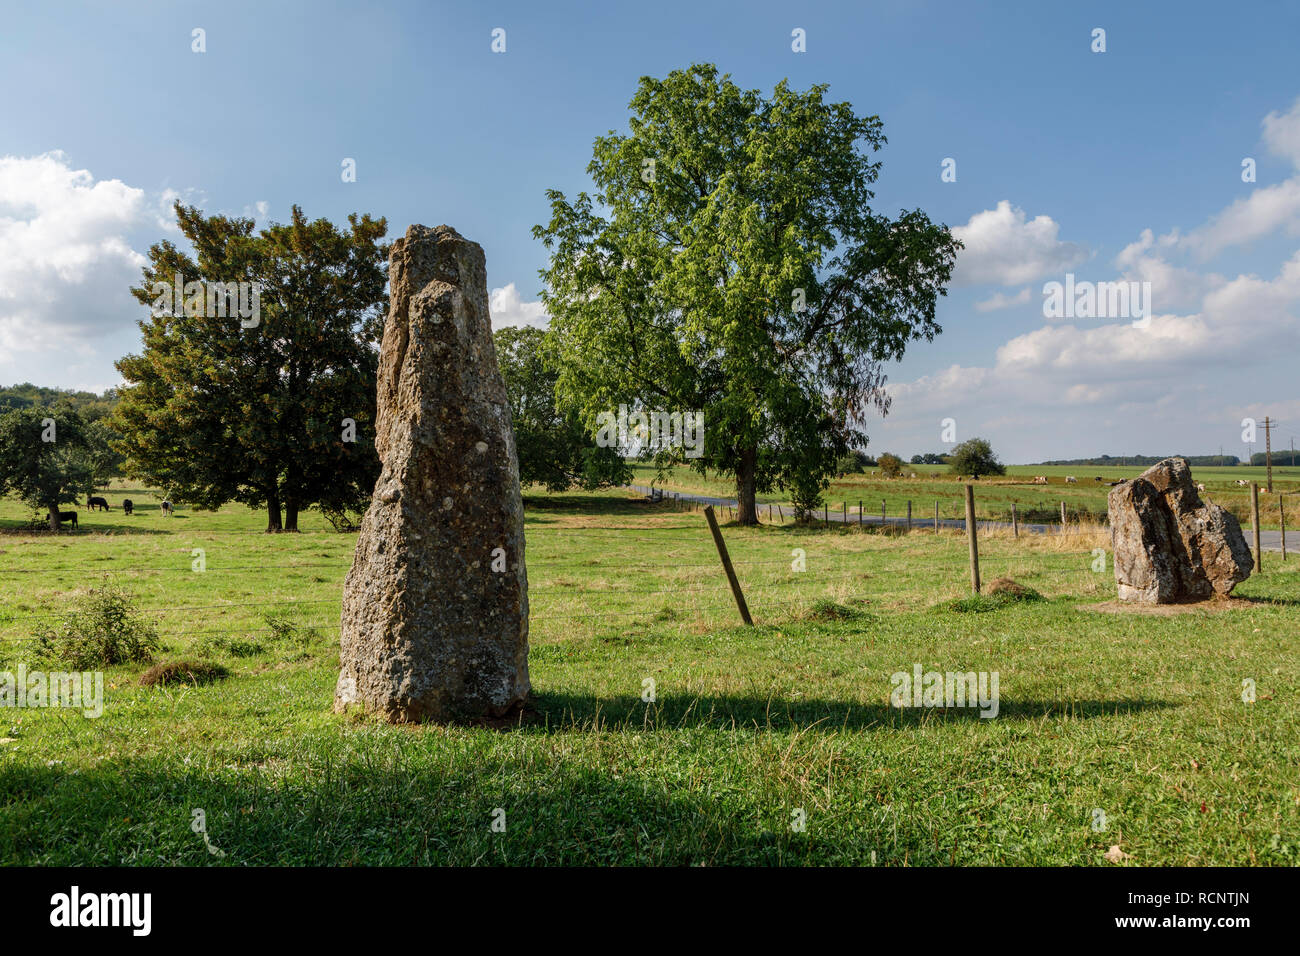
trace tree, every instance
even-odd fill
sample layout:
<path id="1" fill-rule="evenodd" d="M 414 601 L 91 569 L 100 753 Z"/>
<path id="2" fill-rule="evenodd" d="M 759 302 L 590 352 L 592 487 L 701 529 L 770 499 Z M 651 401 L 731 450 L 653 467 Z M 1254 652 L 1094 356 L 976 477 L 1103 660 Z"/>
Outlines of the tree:
<path id="1" fill-rule="evenodd" d="M 878 463 L 879 469 L 884 476 L 890 478 L 897 477 L 902 471 L 903 463 L 902 459 L 897 456 L 890 453 L 884 453 L 879 456 Z"/>
<path id="2" fill-rule="evenodd" d="M 35 407 L 13 409 L 0 416 L 0 494 L 15 493 L 34 509 L 48 509 L 50 530 L 59 531 L 60 504 L 75 503 L 89 483 L 92 469 L 85 448 L 84 426 L 76 412 Z"/>
<path id="3" fill-rule="evenodd" d="M 888 412 L 883 363 L 901 357 L 908 342 L 936 335 L 935 308 L 951 273 L 959 242 L 918 209 L 892 218 L 876 213 L 868 205 L 881 164 L 869 156 L 886 142 L 878 117 L 855 115 L 849 104 L 826 102 L 824 84 L 799 93 L 782 80 L 770 97 L 741 89 L 710 65 L 697 65 L 660 80 L 644 76 L 631 102 L 630 133 L 597 137 L 588 170 L 598 191 L 570 199 L 551 189 L 551 222 L 533 229 L 552 255 L 543 275 L 562 405 L 579 409 L 589 428 L 600 411 L 638 403 L 647 408 L 705 412 L 705 452 L 690 465 L 735 476 L 741 524 L 757 523 L 756 493 L 829 476 L 846 448 L 867 443 L 857 428 L 871 408 Z"/>
<path id="4" fill-rule="evenodd" d="M 295 205 L 289 225 L 273 224 L 255 235 L 251 218 L 205 217 L 197 208 L 175 204 L 178 226 L 195 251 L 193 259 L 166 240 L 152 247 L 135 298 L 154 307 L 142 323 L 144 351 L 116 363 L 127 383 L 113 417 L 128 473 L 162 486 L 175 499 L 212 509 L 232 500 L 268 509 L 267 531 L 296 531 L 299 511 L 314 505 L 336 510 L 368 500 L 380 468 L 373 444 L 378 342 L 386 297 L 386 220 L 349 215 L 350 229 L 340 230 L 324 218 L 309 222 Z"/>
<path id="5" fill-rule="evenodd" d="M 836 471 L 840 474 L 862 474 L 867 457 L 863 452 L 854 449 L 839 457 L 836 464 Z"/>
<path id="6" fill-rule="evenodd" d="M 531 327 L 509 327 L 494 332 L 494 341 L 497 357 L 511 407 L 521 485 L 541 484 L 551 491 L 562 491 L 576 485 L 588 490 L 625 484 L 632 480 L 632 473 L 616 447 L 599 447 L 585 428 L 576 412 L 561 413 L 556 409 L 555 392 L 556 372 L 548 366 L 544 354 L 547 331 Z"/>
<path id="7" fill-rule="evenodd" d="M 1005 475 L 1005 467 L 998 459 L 994 453 L 989 442 L 981 438 L 972 438 L 956 446 L 949 456 L 950 473 L 979 477 L 985 475 Z"/>

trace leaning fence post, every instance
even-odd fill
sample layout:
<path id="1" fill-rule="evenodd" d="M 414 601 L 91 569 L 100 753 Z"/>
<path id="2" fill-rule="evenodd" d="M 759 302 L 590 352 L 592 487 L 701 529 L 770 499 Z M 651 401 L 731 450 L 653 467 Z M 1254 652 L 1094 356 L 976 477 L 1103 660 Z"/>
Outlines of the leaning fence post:
<path id="1" fill-rule="evenodd" d="M 753 624 L 744 596 L 737 578 L 724 541 L 717 523 L 712 506 L 705 507 L 705 514 L 711 533 L 743 622 L 747 625 Z"/>
<path id="2" fill-rule="evenodd" d="M 975 594 L 980 594 L 980 581 L 978 555 L 977 534 L 973 488 L 973 484 L 966 484 L 965 491 L 966 526 L 969 545 L 969 556 L 972 587 Z"/>
<path id="3" fill-rule="evenodd" d="M 1281 549 L 1282 559 L 1285 563 L 1287 557 L 1286 544 L 1286 532 L 1284 508 L 1284 499 L 1282 494 L 1279 494 L 1279 509 L 1281 528 Z"/>
<path id="4" fill-rule="evenodd" d="M 1256 573 L 1262 573 L 1261 532 L 1259 510 L 1258 482 L 1250 482 L 1251 494 L 1252 521 L 1254 545 L 1255 569 Z"/>

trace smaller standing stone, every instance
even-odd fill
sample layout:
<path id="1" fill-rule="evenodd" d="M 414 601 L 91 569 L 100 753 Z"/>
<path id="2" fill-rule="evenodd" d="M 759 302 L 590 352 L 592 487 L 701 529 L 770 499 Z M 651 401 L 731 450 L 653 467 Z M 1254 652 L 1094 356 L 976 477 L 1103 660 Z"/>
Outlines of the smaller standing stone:
<path id="1" fill-rule="evenodd" d="M 1219 505 L 1201 501 L 1186 459 L 1170 458 L 1156 464 L 1137 478 L 1120 483 L 1109 493 L 1108 508 L 1119 600 L 1153 604 L 1180 603 L 1227 595 L 1252 573 L 1253 559 L 1237 518 Z"/>

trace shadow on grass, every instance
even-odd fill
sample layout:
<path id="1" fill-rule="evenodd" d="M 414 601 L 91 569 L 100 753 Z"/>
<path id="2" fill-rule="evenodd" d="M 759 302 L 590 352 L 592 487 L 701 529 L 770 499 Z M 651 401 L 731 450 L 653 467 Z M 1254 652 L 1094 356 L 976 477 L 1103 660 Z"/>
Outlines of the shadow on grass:
<path id="1" fill-rule="evenodd" d="M 982 718 L 978 707 L 930 708 L 896 708 L 884 703 L 858 703 L 818 699 L 790 700 L 776 697 L 660 695 L 653 704 L 634 696 L 599 698 L 581 695 L 542 693 L 531 697 L 532 715 L 525 727 L 542 728 L 551 733 L 600 729 L 752 728 L 782 730 L 816 727 L 823 730 L 911 727 L 936 721 L 974 720 L 990 723 L 1051 717 L 1086 719 L 1130 714 L 1178 706 L 1166 701 L 1146 699 L 1120 700 L 1049 700 L 1009 698 L 1002 694 L 996 718 Z"/>
<path id="2" fill-rule="evenodd" d="M 73 529 L 66 522 L 58 532 L 53 532 L 46 526 L 34 528 L 22 521 L 0 520 L 0 534 L 8 536 L 30 536 L 36 538 L 59 538 L 65 536 L 75 537 L 96 534 L 151 535 L 166 534 L 166 529 L 135 523 L 135 518 L 124 516 L 114 519 L 104 520 L 83 517 L 79 519 L 78 527 Z M 175 518 L 184 518 L 178 514 Z M 142 522 L 150 519 L 141 518 Z"/>
<path id="3" fill-rule="evenodd" d="M 405 748 L 398 754 L 339 749 L 289 774 L 269 774 L 255 765 L 200 770 L 180 766 L 176 758 L 137 758 L 75 772 L 34 763 L 0 765 L 0 861 L 12 865 L 560 865 L 776 865 L 869 863 L 878 844 L 859 827 L 847 833 L 791 832 L 792 806 L 759 802 L 746 792 L 724 796 L 664 783 L 650 776 L 622 777 L 556 760 L 538 766 L 495 753 L 441 754 Z M 878 862 L 945 863 L 947 857 L 932 850 L 928 832 L 908 825 L 892 832 L 893 849 Z M 202 809 L 209 843 L 223 854 L 209 853 L 202 835 L 190 831 L 195 809 Z M 505 823 L 504 833 L 491 829 L 497 820 Z"/>

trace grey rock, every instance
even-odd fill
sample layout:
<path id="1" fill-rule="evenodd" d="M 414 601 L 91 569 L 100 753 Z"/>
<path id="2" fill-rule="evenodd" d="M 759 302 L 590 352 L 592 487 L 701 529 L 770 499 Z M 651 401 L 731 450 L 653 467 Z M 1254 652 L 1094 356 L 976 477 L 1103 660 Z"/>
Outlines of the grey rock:
<path id="1" fill-rule="evenodd" d="M 1180 603 L 1226 596 L 1252 573 L 1253 559 L 1237 518 L 1222 507 L 1201 501 L 1186 459 L 1169 458 L 1150 468 L 1137 478 L 1120 483 L 1109 492 L 1108 505 L 1118 595 L 1121 600 L 1152 604 Z"/>
<path id="2" fill-rule="evenodd" d="M 519 710 L 528 695 L 528 609 L 522 502 L 510 411 L 492 340 L 483 249 L 448 227 L 413 226 L 393 244 L 390 257 L 390 298 L 379 362 L 376 446 L 383 465 L 343 590 L 340 671 L 335 696 L 335 711 L 357 704 L 394 722 L 457 721 L 505 717 Z"/>

